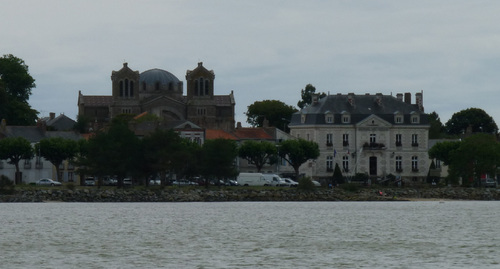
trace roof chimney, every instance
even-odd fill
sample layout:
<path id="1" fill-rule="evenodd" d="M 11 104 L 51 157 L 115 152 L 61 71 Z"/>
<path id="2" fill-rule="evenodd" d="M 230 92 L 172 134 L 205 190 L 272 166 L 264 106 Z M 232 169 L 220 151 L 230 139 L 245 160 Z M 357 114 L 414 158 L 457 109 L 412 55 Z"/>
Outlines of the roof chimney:
<path id="1" fill-rule="evenodd" d="M 53 112 L 51 112 L 49 113 L 50 117 L 49 115 L 50 119 L 51 120 L 55 118 L 55 113 Z"/>
<path id="2" fill-rule="evenodd" d="M 237 122 L 237 127 L 235 128 L 239 129 L 243 127 L 242 126 L 241 122 Z"/>
<path id="3" fill-rule="evenodd" d="M 403 100 L 403 94 L 402 93 L 398 93 L 396 94 L 397 100 L 402 102 Z"/>
<path id="4" fill-rule="evenodd" d="M 421 112 L 424 112 L 423 101 L 423 91 L 419 92 L 421 93 L 417 93 L 415 94 L 416 100 L 416 104 Z"/>
<path id="5" fill-rule="evenodd" d="M 404 100 L 405 98 L 404 102 L 408 104 L 411 104 L 411 93 L 407 93 L 409 92 L 405 93 Z"/>
<path id="6" fill-rule="evenodd" d="M 314 93 L 312 95 L 312 100 L 311 105 L 313 105 L 313 106 L 317 104 L 318 103 L 319 95 L 320 94 Z"/>

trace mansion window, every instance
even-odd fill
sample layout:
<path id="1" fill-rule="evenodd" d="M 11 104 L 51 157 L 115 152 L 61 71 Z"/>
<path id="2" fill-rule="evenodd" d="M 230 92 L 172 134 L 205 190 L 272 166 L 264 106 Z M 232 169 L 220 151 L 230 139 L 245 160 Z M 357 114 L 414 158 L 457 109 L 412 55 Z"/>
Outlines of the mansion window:
<path id="1" fill-rule="evenodd" d="M 122 110 L 122 114 L 132 114 L 132 110 L 129 108 L 123 108 Z"/>
<path id="2" fill-rule="evenodd" d="M 326 135 L 326 145 L 329 146 L 333 146 L 333 134 L 330 133 Z"/>
<path id="3" fill-rule="evenodd" d="M 31 159 L 25 159 L 24 162 L 24 168 L 26 169 L 30 169 L 31 167 Z"/>
<path id="4" fill-rule="evenodd" d="M 342 164 L 343 170 L 344 172 L 348 172 L 349 170 L 349 156 L 343 156 Z"/>
<path id="5" fill-rule="evenodd" d="M 399 124 L 403 123 L 403 117 L 401 115 L 397 115 L 395 118 L 395 123 Z"/>
<path id="6" fill-rule="evenodd" d="M 395 143 L 397 147 L 401 147 L 402 145 L 402 134 L 396 134 L 396 141 Z"/>
<path id="7" fill-rule="evenodd" d="M 325 119 L 326 123 L 333 123 L 333 115 L 331 114 L 326 114 Z"/>
<path id="8" fill-rule="evenodd" d="M 345 124 L 350 123 L 350 115 L 343 115 L 342 118 L 342 123 L 347 123 Z"/>
<path id="9" fill-rule="evenodd" d="M 418 124 L 420 119 L 419 120 L 419 115 L 414 112 L 413 112 L 411 116 L 411 123 L 414 124 Z"/>
<path id="10" fill-rule="evenodd" d="M 370 143 L 376 143 L 376 134 L 370 134 Z"/>
<path id="11" fill-rule="evenodd" d="M 435 162 L 435 167 L 436 169 L 440 169 L 441 167 L 441 161 L 436 159 Z"/>
<path id="12" fill-rule="evenodd" d="M 418 135 L 416 134 L 412 134 L 412 147 L 418 147 Z"/>
<path id="13" fill-rule="evenodd" d="M 301 117 L 301 123 L 305 123 L 306 119 L 306 115 L 304 114 L 302 114 Z"/>
<path id="14" fill-rule="evenodd" d="M 398 172 L 402 172 L 402 157 L 400 156 L 396 156 L 395 165 L 397 173 Z"/>
<path id="15" fill-rule="evenodd" d="M 327 171 L 329 172 L 333 171 L 333 156 L 329 155 L 331 156 L 327 156 L 326 163 Z"/>
<path id="16" fill-rule="evenodd" d="M 345 147 L 349 146 L 349 134 L 343 134 L 343 146 Z"/>
<path id="17" fill-rule="evenodd" d="M 416 172 L 417 170 L 418 172 L 418 157 L 416 156 L 412 156 L 412 171 Z"/>

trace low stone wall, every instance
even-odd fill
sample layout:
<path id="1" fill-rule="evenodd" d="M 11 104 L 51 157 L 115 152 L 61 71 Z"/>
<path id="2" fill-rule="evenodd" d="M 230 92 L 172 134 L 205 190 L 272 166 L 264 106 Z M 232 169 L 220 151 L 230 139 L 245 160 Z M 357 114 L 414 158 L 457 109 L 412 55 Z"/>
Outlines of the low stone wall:
<path id="1" fill-rule="evenodd" d="M 45 202 L 50 201 L 73 202 L 213 202 L 236 201 L 401 201 L 417 199 L 444 199 L 467 200 L 500 200 L 500 189 L 470 188 L 454 188 L 450 187 L 444 188 L 414 189 L 410 188 L 378 189 L 363 189 L 353 192 L 346 191 L 339 188 L 335 189 L 317 189 L 310 191 L 305 191 L 292 188 L 257 189 L 241 187 L 233 188 L 207 189 L 200 187 L 139 188 L 120 189 L 110 188 L 102 189 L 94 188 L 72 189 L 56 188 L 49 188 L 18 190 L 12 195 L 0 195 L 0 202 Z"/>

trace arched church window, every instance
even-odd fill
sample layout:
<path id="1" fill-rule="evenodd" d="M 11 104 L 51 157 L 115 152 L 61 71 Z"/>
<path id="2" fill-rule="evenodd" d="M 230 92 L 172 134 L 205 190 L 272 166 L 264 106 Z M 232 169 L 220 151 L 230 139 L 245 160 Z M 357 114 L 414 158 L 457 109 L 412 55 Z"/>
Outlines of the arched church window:
<path id="1" fill-rule="evenodd" d="M 195 83 L 195 91 L 194 95 L 197 96 L 199 95 L 198 82 L 197 80 Z"/>
<path id="2" fill-rule="evenodd" d="M 123 97 L 123 81 L 120 81 L 119 84 L 119 92 L 120 90 L 119 96 L 122 97 Z"/>
<path id="3" fill-rule="evenodd" d="M 168 86 L 169 91 L 173 91 L 173 84 L 171 81 Z"/>
<path id="4" fill-rule="evenodd" d="M 130 97 L 133 97 L 134 95 L 134 81 L 130 81 Z"/>
<path id="5" fill-rule="evenodd" d="M 125 92 L 124 94 L 127 98 L 129 95 L 129 83 L 128 79 L 125 79 Z"/>
<path id="6" fill-rule="evenodd" d="M 209 85 L 208 80 L 205 80 L 205 95 L 209 95 Z"/>
<path id="7" fill-rule="evenodd" d="M 146 82 L 144 82 L 143 81 L 142 86 L 143 91 L 146 91 L 147 86 L 146 88 Z"/>
<path id="8" fill-rule="evenodd" d="M 155 90 L 158 91 L 160 90 L 160 84 L 161 83 L 157 82 L 155 84 Z"/>
<path id="9" fill-rule="evenodd" d="M 203 92 L 204 86 L 204 80 L 205 79 L 201 78 L 200 77 L 199 82 L 200 95 L 203 95 L 204 91 Z"/>

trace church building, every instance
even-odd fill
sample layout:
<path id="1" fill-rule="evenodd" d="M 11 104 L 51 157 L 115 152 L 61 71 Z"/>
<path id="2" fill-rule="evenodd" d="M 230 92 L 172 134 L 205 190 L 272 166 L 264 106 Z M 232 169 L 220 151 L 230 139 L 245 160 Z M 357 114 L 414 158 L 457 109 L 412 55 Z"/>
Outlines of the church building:
<path id="1" fill-rule="evenodd" d="M 145 112 L 158 116 L 164 123 L 184 121 L 189 122 L 196 126 L 207 129 L 220 129 L 231 133 L 235 127 L 235 102 L 233 92 L 227 95 L 215 95 L 214 79 L 215 75 L 213 70 L 207 70 L 201 61 L 194 70 L 187 70 L 186 75 L 187 94 L 183 95 L 183 82 L 170 72 L 160 69 L 151 69 L 140 73 L 129 68 L 126 62 L 119 71 L 112 71 L 111 78 L 112 83 L 110 96 L 83 95 L 80 91 L 78 99 L 79 116 L 84 116 L 92 123 L 90 127 L 96 130 L 101 128 L 115 117 L 121 114 L 129 114 L 138 115 Z"/>

